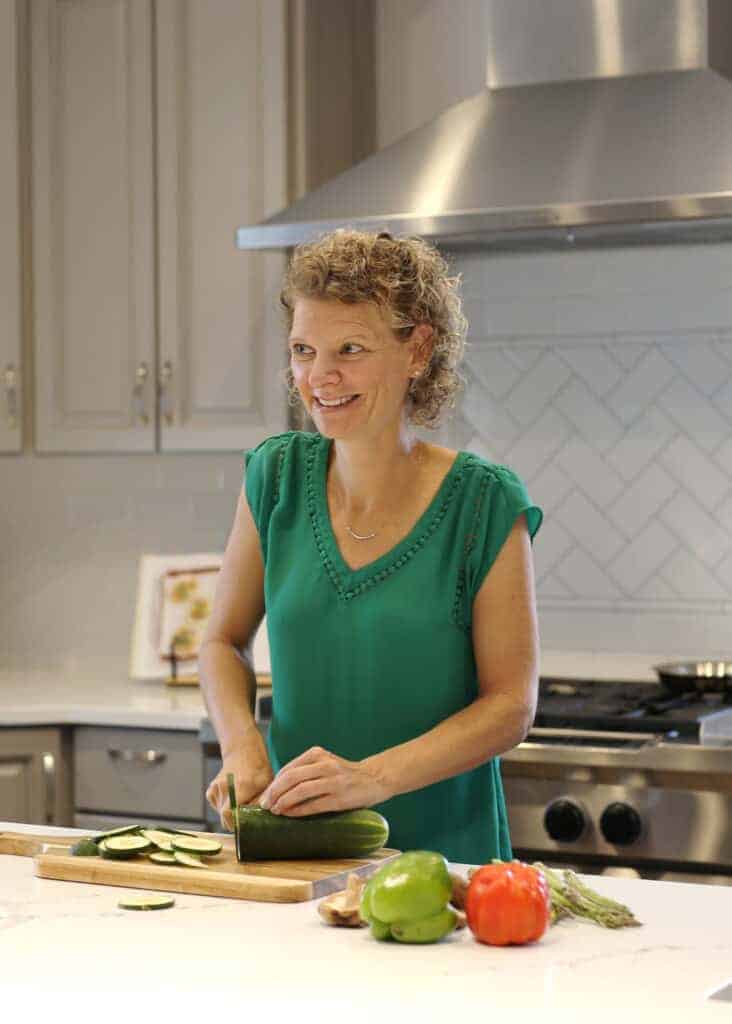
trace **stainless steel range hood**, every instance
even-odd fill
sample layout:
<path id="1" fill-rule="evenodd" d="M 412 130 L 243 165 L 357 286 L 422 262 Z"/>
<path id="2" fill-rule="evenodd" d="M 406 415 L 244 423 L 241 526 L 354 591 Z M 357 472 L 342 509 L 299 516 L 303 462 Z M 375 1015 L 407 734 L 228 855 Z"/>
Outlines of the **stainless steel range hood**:
<path id="1" fill-rule="evenodd" d="M 319 187 L 263 223 L 236 231 L 239 249 L 282 249 L 343 225 L 419 235 L 453 247 L 509 247 L 732 239 L 732 0 L 484 0 L 488 87 Z"/>

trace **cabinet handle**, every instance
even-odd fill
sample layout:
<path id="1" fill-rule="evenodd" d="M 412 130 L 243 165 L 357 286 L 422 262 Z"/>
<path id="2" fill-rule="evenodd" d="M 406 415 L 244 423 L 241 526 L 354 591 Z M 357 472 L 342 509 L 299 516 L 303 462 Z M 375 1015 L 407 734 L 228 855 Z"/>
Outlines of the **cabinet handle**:
<path id="1" fill-rule="evenodd" d="M 153 750 L 141 751 L 113 749 L 108 749 L 107 753 L 111 760 L 144 765 L 151 765 L 162 764 L 168 758 L 166 753 Z"/>
<path id="2" fill-rule="evenodd" d="M 173 368 L 171 360 L 166 360 L 162 366 L 160 374 L 159 386 L 160 408 L 164 421 L 167 426 L 172 426 L 174 422 L 174 411 L 172 389 Z"/>
<path id="3" fill-rule="evenodd" d="M 42 760 L 44 780 L 44 816 L 46 824 L 53 825 L 55 818 L 56 790 L 56 769 L 55 756 L 49 752 L 42 753 Z"/>
<path id="4" fill-rule="evenodd" d="M 17 396 L 18 391 L 17 380 L 18 374 L 14 364 L 7 364 L 3 374 L 3 378 L 6 395 L 8 424 L 11 429 L 15 429 L 18 424 L 18 419 Z"/>
<path id="5" fill-rule="evenodd" d="M 138 423 L 142 425 L 147 425 L 150 420 L 145 408 L 145 388 L 149 373 L 147 362 L 140 362 L 135 372 L 136 383 L 133 389 L 133 410 Z"/>

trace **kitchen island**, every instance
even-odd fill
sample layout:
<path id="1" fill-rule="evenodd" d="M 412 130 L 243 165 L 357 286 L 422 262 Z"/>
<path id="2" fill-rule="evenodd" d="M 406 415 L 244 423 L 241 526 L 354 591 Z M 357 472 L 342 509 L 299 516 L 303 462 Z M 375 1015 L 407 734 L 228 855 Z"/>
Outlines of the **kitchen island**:
<path id="1" fill-rule="evenodd" d="M 711 1022 L 732 1019 L 732 1003 L 708 1000 L 709 993 L 732 979 L 732 888 L 600 877 L 585 879 L 594 889 L 628 904 L 644 926 L 612 931 L 581 921 L 561 921 L 533 946 L 497 949 L 476 943 L 467 929 L 429 947 L 374 942 L 366 929 L 336 929 L 323 924 L 314 903 L 273 904 L 176 894 L 173 909 L 138 913 L 117 908 L 118 898 L 135 890 L 35 878 L 30 857 L 0 856 L 0 989 L 3 1006 L 18 1006 L 25 1020 L 141 1020 L 198 1015 L 200 1020 L 270 1021 L 421 1022 L 541 1020 L 542 1024 L 609 1020 Z M 0 822 L 0 831 L 40 831 L 32 827 Z M 464 874 L 466 865 L 452 866 Z"/>

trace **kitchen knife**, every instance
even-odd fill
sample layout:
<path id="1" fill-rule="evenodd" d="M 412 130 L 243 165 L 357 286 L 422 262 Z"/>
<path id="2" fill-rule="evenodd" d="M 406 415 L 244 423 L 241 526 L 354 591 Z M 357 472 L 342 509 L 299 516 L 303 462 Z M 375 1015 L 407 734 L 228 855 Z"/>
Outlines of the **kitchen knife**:
<path id="1" fill-rule="evenodd" d="M 233 773 L 227 773 L 227 778 L 230 806 L 230 807 L 236 840 L 236 846 L 238 851 L 238 812 L 236 798 L 234 777 Z"/>

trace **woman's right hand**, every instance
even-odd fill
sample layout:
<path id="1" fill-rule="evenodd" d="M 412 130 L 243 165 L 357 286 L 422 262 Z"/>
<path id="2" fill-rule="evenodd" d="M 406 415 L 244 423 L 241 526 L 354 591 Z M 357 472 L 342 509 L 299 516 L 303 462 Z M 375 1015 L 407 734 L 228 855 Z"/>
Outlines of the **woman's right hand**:
<path id="1" fill-rule="evenodd" d="M 228 831 L 233 831 L 227 776 L 230 772 L 234 777 L 237 806 L 244 804 L 255 803 L 274 777 L 263 742 L 260 749 L 250 748 L 233 751 L 223 759 L 222 768 L 212 780 L 206 791 L 206 798 L 211 807 L 220 815 L 222 826 Z"/>

